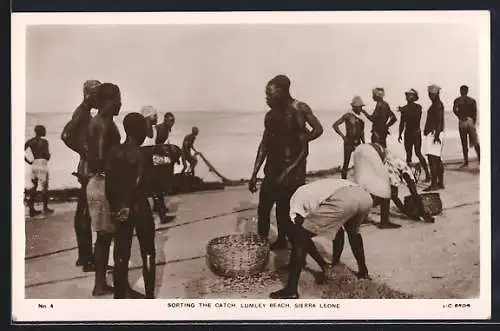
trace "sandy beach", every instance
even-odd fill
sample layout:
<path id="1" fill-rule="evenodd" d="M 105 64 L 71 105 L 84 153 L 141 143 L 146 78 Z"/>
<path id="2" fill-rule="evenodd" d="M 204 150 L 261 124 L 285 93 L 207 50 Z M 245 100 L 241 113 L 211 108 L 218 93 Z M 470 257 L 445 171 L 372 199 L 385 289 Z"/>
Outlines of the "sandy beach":
<path id="1" fill-rule="evenodd" d="M 368 266 L 373 281 L 356 280 L 351 271 L 356 269 L 356 263 L 348 246 L 343 250 L 342 265 L 335 268 L 333 279 L 323 285 L 316 285 L 314 273 L 320 270 L 313 260 L 308 260 L 307 268 L 302 274 L 299 289 L 302 298 L 431 298 L 435 299 L 454 298 L 473 298 L 479 296 L 479 172 L 477 163 L 473 162 L 467 170 L 459 170 L 457 164 L 447 164 L 445 174 L 446 190 L 440 191 L 444 209 L 433 225 L 404 219 L 391 203 L 391 218 L 404 226 L 395 230 L 381 230 L 370 224 L 363 224 L 362 229 Z M 265 271 L 256 278 L 239 280 L 224 279 L 215 275 L 208 268 L 205 256 L 207 243 L 211 239 L 222 235 L 256 230 L 251 220 L 256 214 L 257 197 L 250 194 L 244 185 L 219 191 L 185 194 L 169 198 L 168 203 L 177 218 L 172 222 L 161 226 L 157 220 L 156 242 L 157 258 L 157 298 L 267 298 L 270 292 L 280 288 L 286 280 L 286 273 L 276 269 L 287 262 L 288 251 L 271 252 L 269 263 Z M 48 217 L 26 218 L 25 298 L 71 298 L 90 299 L 94 273 L 84 273 L 74 265 L 76 258 L 76 241 L 74 237 L 73 220 L 76 202 L 52 204 L 56 212 Z M 137 243 L 134 238 L 129 279 L 132 286 L 138 290 L 142 291 L 141 261 Z M 315 241 L 322 253 L 328 260 L 331 256 L 331 238 L 315 237 Z M 369 219 L 379 222 L 378 208 L 374 208 Z M 407 191 L 400 189 L 400 197 L 407 195 Z M 272 236 L 275 231 L 273 218 Z M 419 184 L 420 191 L 425 184 Z"/>

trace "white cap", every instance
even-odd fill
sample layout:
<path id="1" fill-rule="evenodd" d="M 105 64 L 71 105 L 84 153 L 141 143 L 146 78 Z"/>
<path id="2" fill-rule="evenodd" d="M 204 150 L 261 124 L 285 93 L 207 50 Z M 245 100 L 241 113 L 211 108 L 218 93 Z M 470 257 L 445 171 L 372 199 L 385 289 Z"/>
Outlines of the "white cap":
<path id="1" fill-rule="evenodd" d="M 157 117 L 157 110 L 152 106 L 143 106 L 141 109 L 141 114 L 145 117 L 151 117 L 156 115 Z"/>

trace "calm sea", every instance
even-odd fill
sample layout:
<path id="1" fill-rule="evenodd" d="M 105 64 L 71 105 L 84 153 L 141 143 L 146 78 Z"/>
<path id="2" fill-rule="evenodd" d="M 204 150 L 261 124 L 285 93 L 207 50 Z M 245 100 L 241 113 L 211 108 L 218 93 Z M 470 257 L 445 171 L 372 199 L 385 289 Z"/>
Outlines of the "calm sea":
<path id="1" fill-rule="evenodd" d="M 250 178 L 257 148 L 262 134 L 264 113 L 260 112 L 247 113 L 235 112 L 200 112 L 182 112 L 176 113 L 176 123 L 171 135 L 171 142 L 181 146 L 183 137 L 191 131 L 192 126 L 198 126 L 201 131 L 194 146 L 206 156 L 209 161 L 226 177 L 232 179 Z M 46 126 L 49 144 L 52 157 L 49 163 L 50 177 L 50 188 L 77 187 L 78 183 L 70 173 L 76 169 L 78 156 L 64 145 L 60 139 L 61 130 L 72 115 L 67 113 L 28 113 L 26 119 L 26 127 L 25 136 L 27 140 L 34 135 L 34 126 L 40 124 Z M 334 121 L 341 115 L 343 111 L 321 111 L 315 113 L 323 125 L 325 130 L 324 134 L 310 144 L 310 154 L 308 158 L 308 170 L 327 169 L 342 165 L 342 141 L 331 127 Z M 461 150 L 458 136 L 456 119 L 452 113 L 447 111 L 445 116 L 446 128 L 446 135 L 444 147 L 444 159 L 455 159 L 461 157 Z M 388 139 L 388 147 L 399 155 L 404 155 L 404 145 L 396 143 L 399 120 L 391 130 L 391 134 Z M 207 180 L 216 180 L 217 178 L 209 172 L 206 166 L 201 161 L 197 169 L 197 175 Z M 122 134 L 122 141 L 125 136 L 123 130 L 122 123 L 124 112 L 114 120 Z M 26 187 L 32 186 L 29 179 L 29 164 L 25 168 Z M 368 140 L 370 135 L 371 124 L 367 123 L 365 134 Z"/>

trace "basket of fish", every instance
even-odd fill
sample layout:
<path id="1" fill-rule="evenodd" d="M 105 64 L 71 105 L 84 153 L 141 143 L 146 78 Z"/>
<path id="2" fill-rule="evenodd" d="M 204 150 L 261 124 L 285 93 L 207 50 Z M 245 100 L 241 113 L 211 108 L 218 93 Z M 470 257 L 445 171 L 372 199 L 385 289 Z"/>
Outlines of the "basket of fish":
<path id="1" fill-rule="evenodd" d="M 441 213 L 443 208 L 441 199 L 440 194 L 435 192 L 425 193 L 420 194 L 425 211 L 431 215 L 437 215 Z M 404 198 L 404 206 L 407 213 L 413 215 L 418 214 L 416 204 L 413 197 L 411 195 Z"/>
<path id="2" fill-rule="evenodd" d="M 234 277 L 250 275 L 254 275 L 261 272 L 266 266 L 268 262 L 270 249 L 268 240 L 259 236 L 254 233 L 246 233 L 244 234 L 233 234 L 215 238 L 210 241 L 207 246 L 207 261 L 212 271 L 221 276 L 228 277 Z"/>

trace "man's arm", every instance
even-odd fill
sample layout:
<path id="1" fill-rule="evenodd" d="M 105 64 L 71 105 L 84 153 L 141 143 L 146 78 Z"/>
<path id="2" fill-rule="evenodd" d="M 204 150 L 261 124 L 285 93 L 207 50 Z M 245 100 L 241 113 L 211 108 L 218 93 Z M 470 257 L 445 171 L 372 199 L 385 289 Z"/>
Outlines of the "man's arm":
<path id="1" fill-rule="evenodd" d="M 341 125 L 346 121 L 345 114 L 333 123 L 332 127 L 337 134 L 340 135 L 343 140 L 345 140 L 346 136 L 342 133 L 340 129 L 340 125 Z"/>
<path id="2" fill-rule="evenodd" d="M 313 113 L 311 109 L 306 103 L 300 102 L 299 105 L 299 109 L 303 114 L 303 116 L 305 120 L 304 126 L 305 128 L 305 123 L 308 123 L 311 127 L 312 129 L 308 134 L 307 140 L 310 141 L 314 140 L 321 136 L 323 133 L 323 128 L 319 120 Z"/>
<path id="3" fill-rule="evenodd" d="M 95 139 L 97 143 L 97 149 L 96 162 L 98 166 L 103 168 L 105 163 L 104 154 L 105 154 L 104 150 L 104 146 L 107 129 L 108 129 L 107 126 L 101 123 L 98 123 L 94 128 L 93 132 Z"/>
<path id="4" fill-rule="evenodd" d="M 82 153 L 81 148 L 79 144 L 78 137 L 79 139 L 79 134 L 75 131 L 79 123 L 85 118 L 82 117 L 86 116 L 86 112 L 90 112 L 90 110 L 82 109 L 80 105 L 73 113 L 71 120 L 65 125 L 61 134 L 61 138 L 64 143 L 68 147 L 72 150 L 80 154 Z"/>
<path id="5" fill-rule="evenodd" d="M 264 124 L 264 132 L 260 143 L 259 144 L 253 170 L 251 177 L 251 182 L 255 180 L 260 169 L 262 165 L 267 157 L 267 146 L 269 137 L 268 124 L 270 120 L 270 116 L 269 113 L 265 115 Z"/>
<path id="6" fill-rule="evenodd" d="M 475 100 L 473 100 L 473 103 L 471 108 L 472 114 L 472 118 L 475 125 L 477 121 L 477 104 Z"/>
<path id="7" fill-rule="evenodd" d="M 405 116 L 405 112 L 403 111 L 401 111 L 401 117 L 399 127 L 399 135 L 398 139 L 401 139 L 403 133 L 405 128 L 405 121 L 406 123 Z"/>
<path id="8" fill-rule="evenodd" d="M 459 118 L 460 118 L 459 114 L 458 99 L 455 99 L 453 103 L 453 113 Z"/>
<path id="9" fill-rule="evenodd" d="M 362 123 L 362 129 L 361 136 L 360 138 L 362 143 L 364 144 L 365 142 L 365 131 L 364 133 L 365 125 L 363 120 Z"/>
<path id="10" fill-rule="evenodd" d="M 25 151 L 29 148 L 31 148 L 32 140 L 33 139 L 29 139 L 25 144 L 24 147 L 24 151 Z M 32 161 L 28 160 L 25 154 L 24 158 L 25 162 L 31 165 L 32 163 Z"/>
<path id="11" fill-rule="evenodd" d="M 440 133 L 444 130 L 443 124 L 444 118 L 444 107 L 442 103 L 440 103 L 436 112 L 437 116 L 436 117 L 437 122 L 436 126 L 435 135 L 435 141 L 440 141 L 439 137 Z"/>
<path id="12" fill-rule="evenodd" d="M 392 126 L 392 125 L 396 123 L 397 119 L 397 118 L 393 111 L 392 111 L 387 105 L 386 110 L 388 113 L 389 121 L 388 119 L 387 126 L 388 128 Z"/>
<path id="13" fill-rule="evenodd" d="M 374 111 L 372 115 L 369 114 L 365 111 L 367 110 L 361 109 L 362 112 L 367 118 L 370 122 L 373 122 L 376 116 L 374 115 L 376 115 L 376 111 Z"/>

